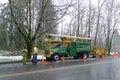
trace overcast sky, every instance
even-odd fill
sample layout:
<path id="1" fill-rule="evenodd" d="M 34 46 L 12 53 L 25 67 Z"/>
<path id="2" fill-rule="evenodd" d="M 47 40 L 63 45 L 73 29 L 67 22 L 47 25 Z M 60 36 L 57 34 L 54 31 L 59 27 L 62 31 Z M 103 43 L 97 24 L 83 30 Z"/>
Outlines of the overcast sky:
<path id="1" fill-rule="evenodd" d="M 9 1 L 7 0 L 0 0 L 1 3 L 5 3 Z"/>

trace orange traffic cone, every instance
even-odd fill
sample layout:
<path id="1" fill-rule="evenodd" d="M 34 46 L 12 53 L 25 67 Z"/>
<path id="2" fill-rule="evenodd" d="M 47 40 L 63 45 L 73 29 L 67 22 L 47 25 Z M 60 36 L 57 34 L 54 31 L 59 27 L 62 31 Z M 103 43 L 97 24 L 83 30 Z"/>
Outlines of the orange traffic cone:
<path id="1" fill-rule="evenodd" d="M 114 58 L 114 54 L 112 54 L 112 58 Z"/>
<path id="2" fill-rule="evenodd" d="M 96 62 L 98 59 L 98 55 L 96 55 Z"/>
<path id="3" fill-rule="evenodd" d="M 118 54 L 118 58 L 120 58 L 120 54 Z"/>
<path id="4" fill-rule="evenodd" d="M 85 56 L 84 55 L 82 60 L 83 60 L 84 63 L 86 60 Z"/>
<path id="5" fill-rule="evenodd" d="M 102 55 L 102 60 L 106 59 L 105 58 L 105 55 Z"/>
<path id="6" fill-rule="evenodd" d="M 105 60 L 107 57 L 107 55 L 104 55 Z"/>
<path id="7" fill-rule="evenodd" d="M 41 65 L 44 65 L 45 61 L 44 63 L 44 56 L 42 54 L 42 58 Z"/>
<path id="8" fill-rule="evenodd" d="M 65 61 L 64 62 L 64 57 L 61 58 L 62 60 L 63 65 Z"/>

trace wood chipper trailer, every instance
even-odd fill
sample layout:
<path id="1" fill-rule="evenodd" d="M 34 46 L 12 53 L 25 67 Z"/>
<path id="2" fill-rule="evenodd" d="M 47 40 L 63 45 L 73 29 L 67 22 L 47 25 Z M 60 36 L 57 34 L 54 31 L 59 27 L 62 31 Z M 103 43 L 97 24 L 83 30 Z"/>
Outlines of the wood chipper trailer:
<path id="1" fill-rule="evenodd" d="M 94 45 L 92 45 L 92 47 L 90 55 L 92 55 L 92 56 L 94 59 L 97 54 L 99 57 L 102 57 L 102 55 L 106 55 L 106 50 L 101 50 L 103 49 L 98 48 Z"/>

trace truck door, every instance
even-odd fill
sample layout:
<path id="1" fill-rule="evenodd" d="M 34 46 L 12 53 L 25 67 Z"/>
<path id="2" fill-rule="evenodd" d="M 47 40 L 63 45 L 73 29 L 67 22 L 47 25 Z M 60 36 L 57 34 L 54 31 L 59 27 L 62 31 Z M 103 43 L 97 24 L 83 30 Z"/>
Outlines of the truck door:
<path id="1" fill-rule="evenodd" d="M 67 49 L 65 45 L 66 44 L 61 44 L 60 49 L 60 53 L 63 55 L 67 54 Z"/>

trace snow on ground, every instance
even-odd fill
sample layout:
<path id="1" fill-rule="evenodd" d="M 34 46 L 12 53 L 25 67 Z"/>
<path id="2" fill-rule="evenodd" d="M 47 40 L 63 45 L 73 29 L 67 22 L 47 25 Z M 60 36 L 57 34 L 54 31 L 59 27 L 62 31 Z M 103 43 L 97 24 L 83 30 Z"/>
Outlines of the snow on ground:
<path id="1" fill-rule="evenodd" d="M 22 60 L 22 56 L 0 56 L 0 62 L 4 62 L 17 61 L 21 61 Z M 42 58 L 42 55 L 38 55 L 37 58 L 39 60 L 43 59 Z M 46 59 L 45 56 L 44 59 Z"/>

